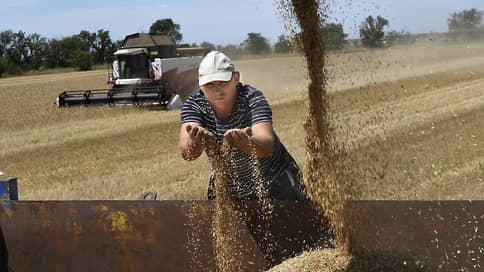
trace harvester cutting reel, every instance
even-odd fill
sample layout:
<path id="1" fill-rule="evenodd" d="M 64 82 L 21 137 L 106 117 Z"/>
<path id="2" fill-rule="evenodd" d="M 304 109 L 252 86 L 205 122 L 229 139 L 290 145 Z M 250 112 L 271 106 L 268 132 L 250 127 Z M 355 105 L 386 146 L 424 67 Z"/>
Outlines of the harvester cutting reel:
<path id="1" fill-rule="evenodd" d="M 75 90 L 65 91 L 60 94 L 57 99 L 56 104 L 59 107 L 84 106 L 117 106 L 140 105 L 148 105 L 166 107 L 166 109 L 171 109 L 180 108 L 183 103 L 179 95 L 172 92 L 167 91 L 165 87 L 161 85 L 162 86 L 135 87 L 115 88 L 109 89 Z"/>

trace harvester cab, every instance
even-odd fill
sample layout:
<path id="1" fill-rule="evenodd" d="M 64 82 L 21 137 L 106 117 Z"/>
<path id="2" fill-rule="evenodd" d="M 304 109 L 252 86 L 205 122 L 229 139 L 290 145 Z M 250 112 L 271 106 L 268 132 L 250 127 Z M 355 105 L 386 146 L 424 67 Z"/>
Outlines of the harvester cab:
<path id="1" fill-rule="evenodd" d="M 111 75 L 109 75 L 108 83 L 116 87 L 124 86 L 148 84 L 152 84 L 156 81 L 160 80 L 162 75 L 161 68 L 161 58 L 150 59 L 149 52 L 147 48 L 131 48 L 129 49 L 123 49 L 119 50 L 114 53 L 116 60 L 113 61 L 113 71 Z"/>
<path id="2" fill-rule="evenodd" d="M 62 92 L 58 97 L 56 103 L 59 107 L 78 106 L 94 106 L 145 105 L 159 106 L 169 109 L 180 108 L 187 96 L 198 87 L 198 66 L 207 50 L 203 48 L 177 49 L 175 44 L 166 36 L 137 33 L 126 37 L 120 49 L 114 53 L 114 60 L 112 66 L 112 73 L 108 73 L 108 83 L 113 87 L 109 89 L 81 90 L 71 90 Z"/>

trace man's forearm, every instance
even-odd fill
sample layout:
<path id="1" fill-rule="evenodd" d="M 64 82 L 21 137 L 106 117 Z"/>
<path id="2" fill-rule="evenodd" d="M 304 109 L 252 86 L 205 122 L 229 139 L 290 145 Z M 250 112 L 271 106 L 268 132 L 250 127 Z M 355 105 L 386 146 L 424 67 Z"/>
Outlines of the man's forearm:
<path id="1" fill-rule="evenodd" d="M 273 149 L 273 141 L 263 141 L 250 137 L 248 143 L 241 146 L 240 145 L 240 150 L 244 151 L 244 152 L 249 154 L 258 158 L 270 157 L 272 155 Z"/>

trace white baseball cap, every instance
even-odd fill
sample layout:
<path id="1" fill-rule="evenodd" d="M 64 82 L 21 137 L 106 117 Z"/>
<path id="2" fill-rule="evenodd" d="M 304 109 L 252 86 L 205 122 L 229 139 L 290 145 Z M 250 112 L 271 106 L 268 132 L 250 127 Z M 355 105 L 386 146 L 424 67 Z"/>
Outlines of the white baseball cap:
<path id="1" fill-rule="evenodd" d="M 199 68 L 199 86 L 202 86 L 210 82 L 215 81 L 228 81 L 230 80 L 235 69 L 234 65 L 230 59 L 224 54 L 218 51 L 210 51 L 201 62 Z"/>

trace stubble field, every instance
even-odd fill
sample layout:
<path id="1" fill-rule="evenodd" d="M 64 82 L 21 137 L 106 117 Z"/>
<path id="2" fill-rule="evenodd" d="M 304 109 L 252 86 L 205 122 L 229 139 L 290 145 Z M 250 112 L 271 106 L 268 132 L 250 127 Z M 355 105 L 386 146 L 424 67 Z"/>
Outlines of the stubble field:
<path id="1" fill-rule="evenodd" d="M 340 140 L 354 155 L 355 174 L 367 180 L 363 198 L 376 199 L 482 199 L 484 193 L 484 44 L 441 45 L 421 43 L 408 48 L 398 48 L 343 54 L 333 54 L 328 57 L 329 89 L 334 120 L 340 128 L 337 132 Z M 0 171 L 19 178 L 19 198 L 40 200 L 55 199 L 136 199 L 143 191 L 157 191 L 160 199 L 205 199 L 210 167 L 205 155 L 194 162 L 184 162 L 178 151 L 179 111 L 163 111 L 132 107 L 71 108 L 58 110 L 53 103 L 61 91 L 71 89 L 106 88 L 106 71 L 92 71 L 0 79 Z M 298 56 L 235 61 L 235 65 L 242 75 L 242 81 L 263 91 L 272 107 L 275 131 L 300 165 L 304 165 L 304 136 L 301 124 L 306 112 L 306 74 L 303 57 Z M 371 167 L 370 175 L 364 174 Z"/>

